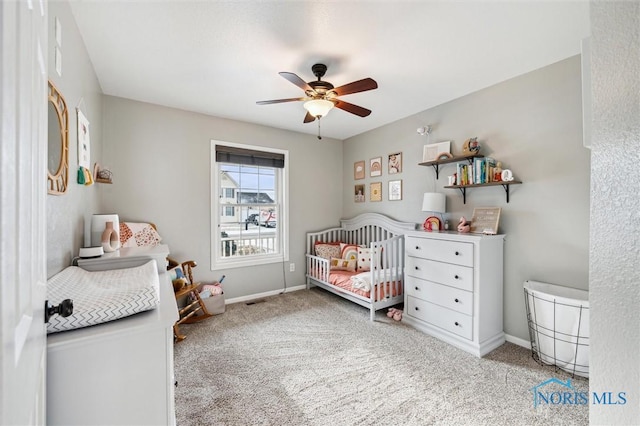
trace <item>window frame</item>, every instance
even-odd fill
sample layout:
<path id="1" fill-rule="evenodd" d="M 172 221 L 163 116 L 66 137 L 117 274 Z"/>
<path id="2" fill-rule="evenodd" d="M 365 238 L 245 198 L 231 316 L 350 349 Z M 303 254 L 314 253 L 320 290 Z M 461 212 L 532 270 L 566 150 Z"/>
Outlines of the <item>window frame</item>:
<path id="1" fill-rule="evenodd" d="M 210 212 L 211 233 L 210 238 L 210 263 L 212 271 L 219 270 L 285 262 L 289 260 L 289 151 L 276 148 L 237 143 L 215 140 L 211 140 L 210 159 L 210 193 L 211 197 Z M 220 257 L 221 249 L 220 214 L 222 205 L 219 201 L 221 193 L 220 189 L 220 169 L 216 157 L 216 149 L 218 145 L 243 149 L 282 154 L 284 158 L 284 168 L 278 168 L 279 172 L 276 175 L 276 202 L 279 206 L 278 224 L 274 229 L 278 234 L 279 250 L 278 254 L 260 254 L 232 257 Z"/>

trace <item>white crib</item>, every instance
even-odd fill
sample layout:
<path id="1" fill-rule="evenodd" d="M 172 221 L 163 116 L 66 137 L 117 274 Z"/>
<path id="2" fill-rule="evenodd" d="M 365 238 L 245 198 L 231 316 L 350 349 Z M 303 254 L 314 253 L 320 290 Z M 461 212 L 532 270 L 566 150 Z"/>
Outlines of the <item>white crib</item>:
<path id="1" fill-rule="evenodd" d="M 341 220 L 341 226 L 317 232 L 307 233 L 306 276 L 307 289 L 314 285 L 322 288 L 359 305 L 370 309 L 370 320 L 374 320 L 376 311 L 404 302 L 404 233 L 408 230 L 415 230 L 416 223 L 400 222 L 378 213 L 365 213 L 350 219 Z M 330 260 L 319 256 L 315 252 L 316 243 L 339 242 L 369 247 L 374 254 L 370 259 L 370 270 L 363 274 L 370 288 L 368 292 L 334 284 L 330 266 Z"/>

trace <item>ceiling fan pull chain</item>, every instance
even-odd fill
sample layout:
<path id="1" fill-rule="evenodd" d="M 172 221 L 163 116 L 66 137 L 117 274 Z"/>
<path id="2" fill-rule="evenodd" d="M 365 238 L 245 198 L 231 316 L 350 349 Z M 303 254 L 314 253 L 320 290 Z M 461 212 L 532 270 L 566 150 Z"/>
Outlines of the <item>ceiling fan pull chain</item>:
<path id="1" fill-rule="evenodd" d="M 320 125 L 321 117 L 319 117 L 317 118 L 318 124 L 318 137 L 317 135 L 318 140 L 321 140 L 322 138 L 320 134 Z"/>

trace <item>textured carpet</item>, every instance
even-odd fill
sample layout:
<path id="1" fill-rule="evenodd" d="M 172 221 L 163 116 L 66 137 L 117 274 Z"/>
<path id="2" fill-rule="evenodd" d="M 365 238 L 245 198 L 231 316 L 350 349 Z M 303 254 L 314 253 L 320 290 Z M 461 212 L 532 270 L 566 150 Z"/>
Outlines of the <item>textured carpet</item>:
<path id="1" fill-rule="evenodd" d="M 386 317 L 381 310 L 376 322 L 369 322 L 369 311 L 319 289 L 311 289 L 265 298 L 260 303 L 228 305 L 225 313 L 197 324 L 180 326 L 187 339 L 175 345 L 176 413 L 178 425 L 414 425 L 447 424 L 509 425 L 588 424 L 588 405 L 533 405 L 533 387 L 554 376 L 565 382 L 570 376 L 549 366 L 540 366 L 532 360 L 530 350 L 508 343 L 480 359 Z M 571 381 L 576 392 L 588 392 L 588 380 L 577 377 Z"/>

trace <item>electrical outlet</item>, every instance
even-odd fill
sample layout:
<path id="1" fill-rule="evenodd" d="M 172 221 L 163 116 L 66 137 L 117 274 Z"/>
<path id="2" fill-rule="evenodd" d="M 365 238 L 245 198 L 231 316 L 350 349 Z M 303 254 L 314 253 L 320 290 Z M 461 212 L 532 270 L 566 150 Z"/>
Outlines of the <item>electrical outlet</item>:
<path id="1" fill-rule="evenodd" d="M 289 271 L 292 272 L 296 271 L 295 270 L 295 263 L 290 263 L 289 267 Z"/>

